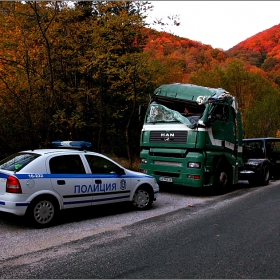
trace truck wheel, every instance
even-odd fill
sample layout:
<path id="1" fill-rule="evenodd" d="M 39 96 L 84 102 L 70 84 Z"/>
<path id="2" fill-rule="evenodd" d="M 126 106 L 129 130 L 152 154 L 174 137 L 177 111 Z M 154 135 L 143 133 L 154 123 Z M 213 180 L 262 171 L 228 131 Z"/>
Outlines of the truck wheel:
<path id="1" fill-rule="evenodd" d="M 222 192 L 223 192 L 229 188 L 230 188 L 232 180 L 231 181 L 231 176 L 230 172 L 228 168 L 219 168 L 217 172 L 215 177 L 214 186 L 218 191 L 219 193 Z"/>
<path id="2" fill-rule="evenodd" d="M 134 207 L 141 210 L 144 210 L 149 209 L 153 202 L 153 196 L 151 192 L 145 187 L 139 187 L 136 191 L 133 197 L 132 203 Z"/>
<path id="3" fill-rule="evenodd" d="M 264 165 L 261 170 L 260 173 L 261 174 L 256 175 L 249 179 L 248 180 L 249 184 L 253 186 L 258 186 L 256 185 L 264 186 L 268 184 L 269 183 L 270 175 L 269 167 L 268 165 Z"/>
<path id="4" fill-rule="evenodd" d="M 261 171 L 260 180 L 260 184 L 263 186 L 268 185 L 270 177 L 269 165 L 268 167 L 268 165 L 264 165 Z"/>
<path id="5" fill-rule="evenodd" d="M 31 203 L 27 211 L 27 214 L 30 224 L 36 228 L 45 228 L 50 226 L 54 223 L 58 209 L 56 201 L 53 198 L 49 197 L 40 197 L 31 202 Z"/>

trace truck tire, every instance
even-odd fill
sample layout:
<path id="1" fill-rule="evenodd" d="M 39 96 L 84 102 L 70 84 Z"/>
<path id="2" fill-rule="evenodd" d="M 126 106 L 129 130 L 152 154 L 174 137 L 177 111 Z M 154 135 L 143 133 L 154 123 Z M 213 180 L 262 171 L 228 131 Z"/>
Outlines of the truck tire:
<path id="1" fill-rule="evenodd" d="M 230 188 L 232 183 L 232 181 L 230 169 L 225 166 L 226 167 L 222 167 L 218 168 L 216 173 L 214 182 L 214 186 L 219 193 L 224 192 Z"/>
<path id="2" fill-rule="evenodd" d="M 270 177 L 270 172 L 269 167 L 266 163 L 262 168 L 260 176 L 260 185 L 264 186 L 267 185 L 268 185 Z"/>
<path id="3" fill-rule="evenodd" d="M 268 185 L 270 177 L 270 173 L 269 166 L 266 164 L 265 164 L 261 167 L 260 174 L 256 175 L 249 179 L 248 180 L 249 184 L 253 186 L 257 186 L 258 185 L 263 186 Z"/>

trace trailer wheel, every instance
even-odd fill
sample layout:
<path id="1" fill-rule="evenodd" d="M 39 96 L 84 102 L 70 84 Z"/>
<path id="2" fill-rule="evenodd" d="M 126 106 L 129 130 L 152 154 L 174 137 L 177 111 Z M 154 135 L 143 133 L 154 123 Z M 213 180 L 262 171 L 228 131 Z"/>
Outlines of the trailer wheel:
<path id="1" fill-rule="evenodd" d="M 269 182 L 270 177 L 270 173 L 269 166 L 268 165 L 264 165 L 261 167 L 260 174 L 256 175 L 249 179 L 248 180 L 249 184 L 253 186 L 258 186 L 256 185 L 264 186 L 268 184 Z"/>
<path id="2" fill-rule="evenodd" d="M 260 185 L 264 186 L 267 185 L 268 185 L 270 177 L 270 172 L 269 167 L 268 165 L 264 165 L 262 168 L 260 176 Z"/>

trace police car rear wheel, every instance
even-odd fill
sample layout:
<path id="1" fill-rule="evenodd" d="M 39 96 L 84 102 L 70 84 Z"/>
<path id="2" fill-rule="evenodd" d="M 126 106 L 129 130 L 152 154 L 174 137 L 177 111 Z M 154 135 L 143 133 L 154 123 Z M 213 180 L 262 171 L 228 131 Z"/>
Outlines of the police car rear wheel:
<path id="1" fill-rule="evenodd" d="M 42 228 L 47 227 L 53 224 L 54 221 L 56 216 L 56 207 L 55 203 L 52 199 L 46 198 L 42 198 L 36 200 L 31 204 L 29 212 L 29 217 L 31 222 L 35 227 Z"/>
<path id="2" fill-rule="evenodd" d="M 153 199 L 151 193 L 145 188 L 140 188 L 138 189 L 137 189 L 134 195 L 133 200 L 132 202 L 135 208 L 143 210 L 148 209 L 151 205 L 153 201 Z"/>

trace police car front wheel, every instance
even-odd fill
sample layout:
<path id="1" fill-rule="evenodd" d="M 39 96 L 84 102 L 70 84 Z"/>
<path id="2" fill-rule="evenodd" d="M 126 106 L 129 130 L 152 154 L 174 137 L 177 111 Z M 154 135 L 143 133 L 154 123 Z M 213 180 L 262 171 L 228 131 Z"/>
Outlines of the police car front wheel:
<path id="1" fill-rule="evenodd" d="M 153 197 L 150 191 L 145 187 L 141 187 L 137 189 L 133 197 L 132 203 L 135 208 L 143 210 L 150 208 L 151 205 L 153 201 Z"/>
<path id="2" fill-rule="evenodd" d="M 41 228 L 47 227 L 53 224 L 55 220 L 56 216 L 57 208 L 54 199 L 46 197 L 42 197 L 33 201 L 30 206 L 27 213 L 29 220 L 34 227 Z"/>

